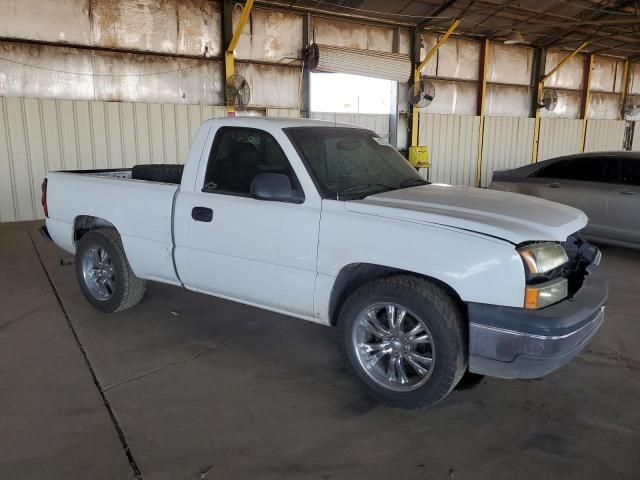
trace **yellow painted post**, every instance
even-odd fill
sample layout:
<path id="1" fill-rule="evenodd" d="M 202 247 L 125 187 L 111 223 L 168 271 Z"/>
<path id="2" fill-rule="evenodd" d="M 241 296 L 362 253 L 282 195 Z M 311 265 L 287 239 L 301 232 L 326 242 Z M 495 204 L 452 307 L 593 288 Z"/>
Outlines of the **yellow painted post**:
<path id="1" fill-rule="evenodd" d="M 542 100 L 544 82 L 560 69 L 566 62 L 572 58 L 587 46 L 589 42 L 585 41 L 560 62 L 548 73 L 542 77 L 538 84 L 536 102 L 535 121 L 533 142 L 532 151 L 532 163 L 536 163 L 538 156 L 539 133 L 540 129 L 540 108 L 539 106 Z"/>
<path id="2" fill-rule="evenodd" d="M 419 83 L 421 75 L 421 72 L 430 60 L 441 46 L 457 28 L 462 20 L 456 19 L 451 25 L 447 31 L 427 54 L 420 64 L 420 65 L 415 68 L 413 78 L 414 84 Z M 418 146 L 418 120 L 419 110 L 416 106 L 412 106 L 412 139 L 411 146 Z"/>
<path id="3" fill-rule="evenodd" d="M 419 111 L 418 107 L 414 105 L 412 108 L 412 133 L 411 146 L 418 146 L 418 121 Z M 414 71 L 413 79 L 414 85 L 420 82 L 420 71 L 416 68 Z"/>
<path id="4" fill-rule="evenodd" d="M 488 53 L 490 45 L 490 40 L 486 38 L 482 49 L 480 86 L 478 94 L 479 95 L 478 104 L 478 114 L 480 117 L 479 131 L 476 173 L 476 186 L 481 187 L 481 173 L 483 149 L 485 102 L 487 80 L 488 58 Z"/>
<path id="5" fill-rule="evenodd" d="M 226 77 L 225 82 L 225 96 L 227 90 L 226 85 L 230 78 L 234 73 L 234 52 L 242 32 L 249 18 L 254 1 L 255 0 L 247 0 L 242 10 L 238 24 L 235 29 L 231 40 L 225 51 L 225 73 Z M 235 115 L 235 107 L 233 103 L 233 99 L 226 98 L 227 110 L 227 114 L 231 116 Z"/>
<path id="6" fill-rule="evenodd" d="M 538 82 L 535 113 L 534 135 L 533 138 L 532 159 L 532 163 L 536 163 L 538 156 L 539 135 L 540 127 L 540 103 L 542 99 L 543 83 L 542 81 Z"/>
<path id="7" fill-rule="evenodd" d="M 624 63 L 621 89 L 620 104 L 620 117 L 623 121 L 625 118 L 625 108 L 628 89 L 629 77 L 629 71 L 630 67 L 628 58 Z"/>
<path id="8" fill-rule="evenodd" d="M 430 60 L 441 46 L 457 28 L 461 22 L 461 19 L 456 19 L 445 33 L 428 53 L 418 66 L 414 69 L 413 76 L 413 80 L 414 84 L 419 83 L 421 76 L 421 72 Z M 412 108 L 412 132 L 410 149 L 418 146 L 418 125 L 419 109 L 414 105 Z M 411 151 L 410 156 L 411 158 Z"/>
<path id="9" fill-rule="evenodd" d="M 587 57 L 586 66 L 584 85 L 584 90 L 582 110 L 583 127 L 582 129 L 581 152 L 584 152 L 585 148 L 587 128 L 588 121 L 588 117 L 590 102 L 590 85 L 591 75 L 593 67 L 593 60 L 594 56 L 591 54 Z"/>

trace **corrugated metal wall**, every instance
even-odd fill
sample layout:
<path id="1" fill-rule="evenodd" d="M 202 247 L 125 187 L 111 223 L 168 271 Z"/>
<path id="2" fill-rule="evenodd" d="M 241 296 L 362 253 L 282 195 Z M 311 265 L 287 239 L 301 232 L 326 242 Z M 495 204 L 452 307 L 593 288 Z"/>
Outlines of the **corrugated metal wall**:
<path id="1" fill-rule="evenodd" d="M 180 163 L 184 161 L 192 139 L 203 119 L 226 116 L 225 107 L 196 105 L 156 104 L 74 101 L 0 97 L 0 222 L 41 219 L 40 184 L 46 173 L 51 170 L 87 169 L 128 167 L 142 163 Z"/>
<path id="2" fill-rule="evenodd" d="M 429 146 L 429 153 L 432 164 L 429 175 L 431 182 L 476 186 L 476 171 L 478 136 L 480 126 L 479 117 L 469 116 L 430 114 L 422 113 L 420 117 L 419 144 Z M 531 118 L 505 117 L 485 117 L 482 151 L 481 176 L 481 186 L 486 187 L 490 182 L 494 170 L 514 168 L 528 164 L 531 160 L 535 120 Z M 583 120 L 541 118 L 538 161 L 563 155 L 579 153 L 581 149 Z M 625 122 L 616 120 L 588 120 L 585 151 L 623 150 Z M 640 129 L 636 126 L 636 135 L 634 135 L 634 148 L 640 150 Z"/>
<path id="3" fill-rule="evenodd" d="M 486 186 L 490 183 L 493 171 L 499 169 L 510 169 L 525 165 L 531 162 L 532 156 L 532 146 L 535 123 L 535 119 L 529 118 L 507 117 L 486 117 L 484 123 L 484 131 L 481 176 L 481 186 Z"/>
<path id="4" fill-rule="evenodd" d="M 419 143 L 428 147 L 432 167 L 428 173 L 429 180 L 435 183 L 445 183 L 463 185 L 475 185 L 479 133 L 480 117 L 461 115 L 431 114 L 421 113 L 419 124 Z"/>
<path id="5" fill-rule="evenodd" d="M 611 151 L 619 151 L 623 150 L 624 137 L 626 122 L 623 120 L 588 120 L 587 125 L 587 129 L 585 143 L 585 152 L 608 150 Z"/>
<path id="6" fill-rule="evenodd" d="M 374 131 L 382 137 L 388 140 L 390 131 L 389 125 L 390 119 L 389 115 L 379 114 L 345 113 L 329 112 L 311 112 L 311 118 L 321 120 L 325 120 L 329 121 L 347 123 L 361 126 Z"/>
<path id="7" fill-rule="evenodd" d="M 581 148 L 583 121 L 578 119 L 566 119 L 544 118 L 540 122 L 540 127 L 538 153 L 538 160 L 540 161 L 558 156 L 580 152 Z"/>

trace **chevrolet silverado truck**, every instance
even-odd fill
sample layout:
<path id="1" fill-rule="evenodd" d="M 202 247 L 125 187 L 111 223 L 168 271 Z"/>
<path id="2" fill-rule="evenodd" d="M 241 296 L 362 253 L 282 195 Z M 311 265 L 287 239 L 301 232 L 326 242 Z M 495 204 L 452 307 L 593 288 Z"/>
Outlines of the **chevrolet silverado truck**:
<path id="1" fill-rule="evenodd" d="M 75 257 L 75 271 L 84 296 L 97 309 L 108 314 L 135 306 L 144 296 L 146 281 L 162 282 L 338 328 L 341 354 L 356 379 L 379 401 L 401 408 L 428 408 L 448 395 L 466 371 L 502 378 L 540 378 L 568 362 L 583 348 L 603 322 L 608 283 L 599 266 L 601 253 L 577 234 L 587 223 L 587 217 L 577 209 L 524 195 L 467 187 L 430 184 L 395 150 L 374 132 L 346 124 L 294 119 L 223 118 L 205 121 L 197 132 L 184 165 L 137 165 L 130 169 L 50 172 L 43 183 L 42 201 L 47 221 L 42 233 Z"/>

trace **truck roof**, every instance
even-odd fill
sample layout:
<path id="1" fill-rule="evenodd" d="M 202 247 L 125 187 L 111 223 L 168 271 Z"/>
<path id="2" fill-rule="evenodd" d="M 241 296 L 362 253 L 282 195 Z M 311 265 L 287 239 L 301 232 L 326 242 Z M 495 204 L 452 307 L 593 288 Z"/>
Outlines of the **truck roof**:
<path id="1" fill-rule="evenodd" d="M 357 128 L 363 129 L 363 127 L 347 123 L 313 119 L 295 118 L 263 117 L 221 117 L 207 120 L 202 124 L 209 124 L 213 126 L 232 125 L 259 128 L 267 130 L 275 128 L 280 129 L 294 127 L 334 127 Z"/>

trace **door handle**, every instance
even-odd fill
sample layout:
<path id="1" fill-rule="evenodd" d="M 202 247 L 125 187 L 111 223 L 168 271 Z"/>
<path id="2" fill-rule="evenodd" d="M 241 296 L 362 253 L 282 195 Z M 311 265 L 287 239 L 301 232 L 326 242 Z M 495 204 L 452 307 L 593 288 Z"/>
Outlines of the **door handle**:
<path id="1" fill-rule="evenodd" d="M 553 183 L 546 184 L 547 187 L 552 188 L 560 188 L 562 184 L 555 182 Z"/>
<path id="2" fill-rule="evenodd" d="M 621 190 L 617 192 L 622 195 L 635 195 L 636 192 L 628 190 Z"/>
<path id="3" fill-rule="evenodd" d="M 192 218 L 196 221 L 205 222 L 211 222 L 213 218 L 213 210 L 209 208 L 205 207 L 193 207 L 191 214 Z"/>

